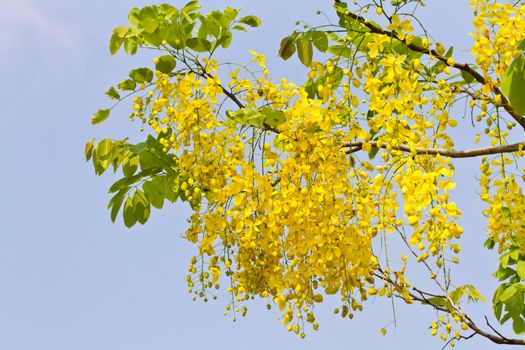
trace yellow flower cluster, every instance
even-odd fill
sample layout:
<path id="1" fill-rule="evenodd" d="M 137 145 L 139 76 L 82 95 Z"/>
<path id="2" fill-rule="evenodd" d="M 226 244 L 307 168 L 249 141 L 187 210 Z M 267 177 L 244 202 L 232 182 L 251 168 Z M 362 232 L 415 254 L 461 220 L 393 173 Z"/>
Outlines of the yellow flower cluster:
<path id="1" fill-rule="evenodd" d="M 262 76 L 254 80 L 240 78 L 240 70 L 229 72 L 229 87 L 245 110 L 269 107 L 284 117 L 282 121 L 274 125 L 249 120 L 240 122 L 220 111 L 225 94 L 215 61 L 204 62 L 207 79 L 190 73 L 171 78 L 157 71 L 154 90 L 145 97 L 136 99 L 133 116 L 140 119 L 158 134 L 165 153 L 177 155 L 179 179 L 170 186 L 182 191 L 194 210 L 185 238 L 198 245 L 198 254 L 191 260 L 187 281 L 190 292 L 205 299 L 225 282 L 232 301 L 226 309 L 245 315 L 246 309 L 241 303 L 253 297 L 263 298 L 278 306 L 288 330 L 304 336 L 306 323 L 318 330 L 314 311 L 315 305 L 323 301 L 323 295 L 338 295 L 342 305 L 336 309 L 344 317 L 352 317 L 354 311 L 362 309 L 362 302 L 371 296 L 402 296 L 407 303 L 414 302 L 409 293 L 410 282 L 404 276 L 408 257 L 402 255 L 403 267 L 397 271 L 382 268 L 373 244 L 375 236 L 383 237 L 408 223 L 411 228 L 409 243 L 422 253 L 417 260 L 424 263 L 432 256 L 440 269 L 447 250 L 458 253 L 460 249 L 453 241 L 463 230 L 454 222 L 461 214 L 455 203 L 449 201 L 449 192 L 456 186 L 452 180 L 453 168 L 448 158 L 417 154 L 416 147 L 435 147 L 451 148 L 453 144 L 446 134 L 447 128 L 456 125 L 445 110 L 456 94 L 443 81 L 438 82 L 440 88 L 427 94 L 427 86 L 417 78 L 420 61 L 415 58 L 404 64 L 407 57 L 393 54 L 369 55 L 370 61 L 359 68 L 344 70 L 342 88 L 335 91 L 329 78 L 318 90 L 322 99 L 312 100 L 304 89 L 284 80 L 279 85 L 271 82 L 262 55 L 252 52 L 256 63 L 262 68 Z M 378 159 L 356 161 L 351 149 L 356 141 L 366 153 L 384 147 Z M 354 110 L 359 104 L 358 92 L 353 92 L 362 86 L 370 111 L 365 119 Z M 317 75 L 324 69 L 331 75 L 337 63 L 329 61 L 325 66 L 317 63 Z M 383 47 L 385 36 L 377 35 L 369 45 L 370 49 Z M 398 149 L 401 144 L 415 150 L 408 154 Z M 400 24 L 399 33 L 408 31 L 406 24 Z"/>
<path id="2" fill-rule="evenodd" d="M 486 0 L 473 0 L 470 6 L 474 9 L 475 15 L 473 22 L 475 33 L 471 34 L 475 41 L 472 48 L 472 54 L 475 56 L 476 62 L 481 68 L 488 80 L 490 77 L 490 73 L 494 73 L 497 78 L 501 77 L 512 60 L 518 53 L 517 48 L 518 44 L 525 38 L 525 5 L 518 6 L 509 4 L 503 4 Z"/>

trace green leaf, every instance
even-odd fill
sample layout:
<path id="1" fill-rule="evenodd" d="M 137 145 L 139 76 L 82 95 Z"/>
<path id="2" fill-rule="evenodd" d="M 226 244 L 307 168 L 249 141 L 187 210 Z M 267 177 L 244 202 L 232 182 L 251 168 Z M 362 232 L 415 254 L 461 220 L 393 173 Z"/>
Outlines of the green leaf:
<path id="1" fill-rule="evenodd" d="M 194 12 L 200 9 L 201 7 L 201 6 L 197 0 L 195 0 L 187 3 L 182 10 L 183 12 L 188 13 Z"/>
<path id="2" fill-rule="evenodd" d="M 468 297 L 468 302 L 474 302 L 481 301 L 486 302 L 486 300 L 483 296 L 474 286 L 469 284 L 470 285 L 465 285 L 464 284 L 463 289 L 465 293 Z"/>
<path id="3" fill-rule="evenodd" d="M 520 317 L 515 317 L 517 318 L 513 318 L 513 329 L 516 334 L 521 334 L 525 333 L 525 321 Z"/>
<path id="4" fill-rule="evenodd" d="M 325 52 L 328 48 L 328 38 L 325 32 L 319 31 L 313 31 L 311 34 L 311 39 L 314 46 L 321 52 Z"/>
<path id="5" fill-rule="evenodd" d="M 154 177 L 151 181 L 147 181 L 143 183 L 142 188 L 146 196 L 150 202 L 153 207 L 160 209 L 163 207 L 165 195 L 164 194 L 166 190 L 165 183 L 161 177 Z"/>
<path id="6" fill-rule="evenodd" d="M 251 15 L 250 16 L 246 16 L 239 19 L 237 22 L 245 24 L 251 27 L 257 27 L 261 25 L 261 21 L 258 17 Z"/>
<path id="7" fill-rule="evenodd" d="M 330 46 L 327 50 L 327 52 L 336 56 L 346 58 L 352 58 L 353 53 L 351 49 L 346 45 L 333 45 L 335 46 Z"/>
<path id="8" fill-rule="evenodd" d="M 508 312 L 501 318 L 500 323 L 501 324 L 503 324 L 511 318 L 511 314 Z"/>
<path id="9" fill-rule="evenodd" d="M 112 161 L 114 171 L 115 173 L 122 162 L 125 156 L 127 151 L 124 146 L 122 141 L 118 140 L 120 141 L 115 141 L 113 146 Z"/>
<path id="10" fill-rule="evenodd" d="M 436 297 L 432 297 L 427 299 L 432 305 L 445 306 L 449 304 L 448 300 L 444 297 L 440 296 Z"/>
<path id="11" fill-rule="evenodd" d="M 117 90 L 113 87 L 111 87 L 104 93 L 111 99 L 118 100 L 120 99 L 120 95 Z"/>
<path id="12" fill-rule="evenodd" d="M 133 205 L 133 201 L 131 197 L 128 197 L 125 202 L 123 211 L 123 215 L 124 223 L 126 227 L 131 228 L 137 222 L 137 218 L 135 217 Z"/>
<path id="13" fill-rule="evenodd" d="M 295 52 L 296 51 L 296 47 L 295 40 L 291 37 L 289 36 L 282 39 L 280 45 L 278 56 L 284 59 L 285 60 L 289 59 Z"/>
<path id="14" fill-rule="evenodd" d="M 116 218 L 121 207 L 126 194 L 129 190 L 129 188 L 125 188 L 120 191 L 112 197 L 108 205 L 108 208 L 111 208 L 111 213 L 110 215 L 112 222 L 115 222 Z"/>
<path id="15" fill-rule="evenodd" d="M 506 267 L 505 268 L 501 266 L 499 269 L 492 274 L 495 278 L 501 281 L 505 280 L 514 275 L 515 273 L 515 271 L 513 269 Z"/>
<path id="16" fill-rule="evenodd" d="M 147 68 L 136 68 L 138 69 L 133 69 L 129 74 L 130 79 L 135 82 L 138 83 L 148 83 L 152 81 L 154 76 L 154 72 Z"/>
<path id="17" fill-rule="evenodd" d="M 157 156 L 156 156 L 150 151 L 147 149 L 140 153 L 139 158 L 139 163 L 142 171 L 151 169 L 155 169 L 162 168 L 163 165 Z"/>
<path id="18" fill-rule="evenodd" d="M 275 110 L 269 107 L 262 107 L 260 110 L 264 117 L 263 119 L 263 123 L 275 128 L 282 124 L 286 121 L 286 119 L 283 112 L 278 110 Z"/>
<path id="19" fill-rule="evenodd" d="M 138 174 L 133 176 L 127 177 L 122 178 L 112 184 L 108 191 L 111 193 L 117 192 L 125 188 L 129 187 L 138 181 L 142 178 L 142 174 Z"/>
<path id="20" fill-rule="evenodd" d="M 148 220 L 150 213 L 150 203 L 143 191 L 136 190 L 133 197 L 133 212 L 135 217 L 139 223 L 144 224 Z"/>
<path id="21" fill-rule="evenodd" d="M 128 15 L 128 21 L 131 25 L 136 26 L 138 25 L 139 21 L 140 10 L 137 8 L 135 7 L 131 9 Z"/>
<path id="22" fill-rule="evenodd" d="M 232 27 L 232 30 L 242 31 L 243 32 L 247 32 L 247 29 L 245 27 L 238 25 L 236 25 Z"/>
<path id="23" fill-rule="evenodd" d="M 176 66 L 176 61 L 174 57 L 170 55 L 165 55 L 158 58 L 158 62 L 156 64 L 156 70 L 161 72 L 162 73 L 167 74 L 171 73 Z"/>
<path id="24" fill-rule="evenodd" d="M 300 36 L 296 41 L 298 56 L 301 62 L 302 63 L 307 67 L 309 67 L 312 61 L 313 54 L 313 50 L 311 41 L 307 38 L 304 36 Z"/>
<path id="25" fill-rule="evenodd" d="M 519 277 L 523 280 L 525 280 L 525 261 L 518 261 L 516 267 L 516 271 Z"/>
<path id="26" fill-rule="evenodd" d="M 93 155 L 93 161 L 95 169 L 95 173 L 100 176 L 109 166 L 111 164 L 112 158 L 113 142 L 108 139 L 104 139 L 97 144 L 94 150 Z"/>
<path id="27" fill-rule="evenodd" d="M 502 302 L 504 302 L 508 300 L 514 296 L 514 295 L 518 290 L 515 284 L 512 284 L 505 289 L 499 298 Z"/>
<path id="28" fill-rule="evenodd" d="M 224 48 L 228 48 L 230 45 L 232 41 L 232 33 L 228 31 L 222 35 L 218 41 L 218 44 L 220 44 L 220 46 Z"/>
<path id="29" fill-rule="evenodd" d="M 521 56 L 513 60 L 509 66 L 501 79 L 501 89 L 503 93 L 508 99 L 513 109 L 518 115 L 525 115 L 525 59 Z"/>
<path id="30" fill-rule="evenodd" d="M 159 26 L 159 22 L 157 19 L 153 18 L 147 18 L 140 22 L 142 28 L 144 28 L 144 31 L 149 34 L 151 34 L 155 32 Z"/>
<path id="31" fill-rule="evenodd" d="M 224 10 L 224 14 L 227 16 L 230 21 L 233 21 L 237 16 L 241 9 L 242 8 L 238 8 L 226 7 Z"/>
<path id="32" fill-rule="evenodd" d="M 92 115 L 91 124 L 95 125 L 100 123 L 104 121 L 108 118 L 110 113 L 110 109 L 101 109 L 96 112 L 96 113 Z"/>
<path id="33" fill-rule="evenodd" d="M 133 55 L 137 52 L 138 48 L 138 46 L 137 39 L 133 37 L 128 37 L 124 42 L 124 49 L 127 54 Z"/>
<path id="34" fill-rule="evenodd" d="M 461 71 L 461 75 L 463 79 L 464 79 L 467 84 L 470 84 L 475 81 L 475 79 L 469 72 L 462 70 Z"/>
<path id="35" fill-rule="evenodd" d="M 368 155 L 370 159 L 374 159 L 376 156 L 379 150 L 379 148 L 375 146 L 372 146 L 369 152 L 368 151 Z"/>
<path id="36" fill-rule="evenodd" d="M 137 156 L 133 156 L 127 158 L 123 160 L 122 170 L 125 177 L 129 177 L 133 176 L 138 168 L 139 162 L 139 157 Z"/>
<path id="37" fill-rule="evenodd" d="M 502 206 L 502 212 L 505 218 L 509 218 L 511 217 L 511 213 L 509 208 L 504 206 L 503 208 Z"/>
<path id="38" fill-rule="evenodd" d="M 122 45 L 126 36 L 130 29 L 129 27 L 122 26 L 114 29 L 111 37 L 109 46 L 110 52 L 112 55 L 116 54 Z"/>
<path id="39" fill-rule="evenodd" d="M 139 155 L 147 147 L 147 143 L 145 142 L 140 142 L 140 143 L 133 145 L 129 145 L 127 146 L 129 150 L 133 152 L 134 154 Z"/>
<path id="40" fill-rule="evenodd" d="M 125 91 L 131 91 L 135 90 L 136 86 L 136 82 L 132 80 L 129 79 L 121 81 L 118 85 L 117 85 L 120 90 Z"/>
<path id="41" fill-rule="evenodd" d="M 85 146 L 85 157 L 86 161 L 89 161 L 93 153 L 94 143 L 94 139 L 92 139 L 88 141 Z"/>
<path id="42" fill-rule="evenodd" d="M 503 304 L 501 303 L 497 303 L 493 305 L 493 311 L 495 316 L 498 321 L 501 319 L 501 315 L 503 308 Z"/>
<path id="43" fill-rule="evenodd" d="M 211 47 L 211 43 L 207 40 L 199 38 L 190 38 L 186 40 L 186 45 L 191 49 L 197 52 L 206 52 L 210 51 Z"/>
<path id="44" fill-rule="evenodd" d="M 525 51 L 525 40 L 522 40 L 519 44 L 517 48 L 518 50 Z"/>
<path id="45" fill-rule="evenodd" d="M 490 250 L 491 249 L 493 249 L 495 245 L 495 241 L 491 238 L 488 238 L 484 243 L 484 247 L 485 247 Z"/>

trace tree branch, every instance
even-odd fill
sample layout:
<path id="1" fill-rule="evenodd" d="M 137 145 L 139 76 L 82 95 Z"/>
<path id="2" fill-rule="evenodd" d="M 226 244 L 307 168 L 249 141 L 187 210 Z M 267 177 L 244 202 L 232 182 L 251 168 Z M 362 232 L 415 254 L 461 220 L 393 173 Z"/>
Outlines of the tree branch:
<path id="1" fill-rule="evenodd" d="M 459 314 L 459 315 L 474 333 L 463 338 L 467 339 L 472 337 L 477 334 L 484 337 L 497 344 L 514 345 L 520 345 L 525 346 L 525 339 L 516 339 L 504 337 L 489 324 L 489 326 L 497 335 L 489 333 L 479 328 L 470 317 L 460 310 L 457 306 L 453 305 L 453 309 L 451 310 L 443 306 L 434 303 L 428 299 L 425 295 L 432 295 L 429 293 L 425 292 L 413 287 L 412 289 L 420 295 L 418 295 L 408 290 L 409 295 L 412 299 L 421 303 L 422 304 L 431 306 L 435 309 L 449 314 L 454 311 Z M 396 289 L 400 289 L 396 282 L 391 280 L 389 277 L 382 274 L 375 273 L 374 275 L 379 278 L 392 285 Z M 394 294 L 395 296 L 403 299 L 402 295 Z M 382 268 L 378 270 L 382 273 Z"/>
<path id="2" fill-rule="evenodd" d="M 448 58 L 441 55 L 433 49 L 430 49 L 419 46 L 412 42 L 407 44 L 406 38 L 402 40 L 398 38 L 395 32 L 386 30 L 370 22 L 363 17 L 350 12 L 345 14 L 347 16 L 363 24 L 369 29 L 371 33 L 385 35 L 389 37 L 397 39 L 403 42 L 410 50 L 430 56 L 432 56 L 436 58 L 447 66 L 455 68 L 470 74 L 476 81 L 483 85 L 487 84 L 487 80 L 478 72 L 467 64 L 465 63 L 459 63 L 449 64 Z M 506 98 L 498 87 L 491 87 L 492 91 L 496 94 L 501 96 L 502 100 L 501 107 L 503 107 L 508 114 L 525 130 L 525 118 L 516 113 L 511 107 L 507 98 Z"/>
<path id="3" fill-rule="evenodd" d="M 411 152 L 415 151 L 416 154 L 431 155 L 439 155 L 452 158 L 469 158 L 487 155 L 496 154 L 511 153 L 519 151 L 525 147 L 525 141 L 508 145 L 464 150 L 454 150 L 434 148 L 412 147 L 405 145 L 390 146 L 392 149 L 407 152 Z M 361 150 L 365 142 L 358 141 L 345 144 L 342 147 L 349 148 L 346 152 L 346 154 L 351 154 Z M 387 149 L 388 145 L 384 143 L 373 141 L 369 142 L 374 147 Z"/>

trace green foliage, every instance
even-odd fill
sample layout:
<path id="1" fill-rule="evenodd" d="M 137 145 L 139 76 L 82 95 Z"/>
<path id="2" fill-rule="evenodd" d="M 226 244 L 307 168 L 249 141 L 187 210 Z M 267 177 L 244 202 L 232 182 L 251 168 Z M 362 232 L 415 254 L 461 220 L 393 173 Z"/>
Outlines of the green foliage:
<path id="1" fill-rule="evenodd" d="M 275 128 L 286 121 L 285 117 L 282 111 L 275 110 L 271 108 L 267 107 L 263 107 L 259 109 L 255 109 L 247 108 L 241 109 L 235 112 L 229 111 L 227 116 L 232 120 L 242 125 L 265 126 L 269 126 Z"/>
<path id="2" fill-rule="evenodd" d="M 501 89 L 503 93 L 509 100 L 512 107 L 515 112 L 521 115 L 525 115 L 525 99 L 522 97 L 525 96 L 525 59 L 521 56 L 517 58 L 510 64 L 501 80 Z"/>
<path id="3" fill-rule="evenodd" d="M 119 100 L 121 97 L 117 90 L 114 87 L 110 87 L 105 93 L 109 98 L 115 100 Z"/>
<path id="4" fill-rule="evenodd" d="M 143 224 L 148 220 L 152 206 L 159 209 L 163 206 L 165 198 L 173 203 L 181 196 L 178 185 L 179 177 L 176 164 L 176 159 L 162 151 L 162 146 L 156 138 L 149 136 L 145 142 L 137 144 L 130 144 L 125 140 L 114 140 L 104 139 L 95 144 L 92 139 L 86 144 L 85 155 L 87 160 L 92 159 L 96 174 L 100 175 L 113 164 L 114 171 L 121 169 L 124 177 L 113 183 L 109 190 L 113 195 L 109 202 L 108 207 L 111 211 L 111 218 L 114 222 L 124 203 L 123 216 L 125 225 L 130 228 L 137 223 Z"/>
<path id="5" fill-rule="evenodd" d="M 100 109 L 94 114 L 92 116 L 91 122 L 93 125 L 101 123 L 106 120 L 109 116 L 110 112 L 110 109 Z"/>
<path id="6" fill-rule="evenodd" d="M 135 82 L 138 83 L 148 83 L 152 81 L 154 76 L 153 71 L 152 71 L 148 68 L 136 68 L 138 69 L 133 69 L 129 74 L 130 79 Z"/>

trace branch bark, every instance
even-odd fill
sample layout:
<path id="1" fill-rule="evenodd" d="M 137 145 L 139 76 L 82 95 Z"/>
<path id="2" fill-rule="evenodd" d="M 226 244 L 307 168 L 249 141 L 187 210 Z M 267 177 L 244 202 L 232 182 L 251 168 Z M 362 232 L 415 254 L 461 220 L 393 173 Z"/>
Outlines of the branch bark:
<path id="1" fill-rule="evenodd" d="M 452 158 L 469 158 L 487 155 L 509 153 L 517 152 L 524 148 L 525 142 L 521 142 L 508 145 L 464 150 L 454 150 L 434 148 L 412 147 L 405 145 L 390 146 L 395 150 L 406 152 L 411 152 L 415 151 L 416 154 L 431 155 L 439 155 Z M 358 141 L 360 142 L 353 142 L 342 145 L 344 147 L 349 149 L 345 153 L 351 154 L 361 150 L 365 142 Z M 374 141 L 371 141 L 370 144 L 374 147 L 387 149 L 388 145 L 387 144 Z"/>

